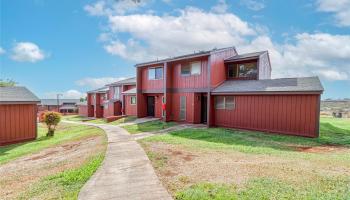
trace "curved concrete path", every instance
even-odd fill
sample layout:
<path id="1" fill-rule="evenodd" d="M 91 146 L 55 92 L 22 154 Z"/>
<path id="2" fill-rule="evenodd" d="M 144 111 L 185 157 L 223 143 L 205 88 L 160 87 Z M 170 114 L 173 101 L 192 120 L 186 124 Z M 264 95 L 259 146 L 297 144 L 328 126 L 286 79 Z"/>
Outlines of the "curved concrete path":
<path id="1" fill-rule="evenodd" d="M 135 140 L 127 131 L 117 126 L 100 124 L 69 122 L 70 123 L 75 123 L 94 126 L 101 128 L 106 132 L 108 139 L 108 145 L 106 155 L 102 165 L 83 187 L 79 194 L 78 200 L 97 200 L 117 199 L 140 200 L 168 200 L 172 199 L 167 191 L 160 182 L 146 154 L 139 144 Z"/>

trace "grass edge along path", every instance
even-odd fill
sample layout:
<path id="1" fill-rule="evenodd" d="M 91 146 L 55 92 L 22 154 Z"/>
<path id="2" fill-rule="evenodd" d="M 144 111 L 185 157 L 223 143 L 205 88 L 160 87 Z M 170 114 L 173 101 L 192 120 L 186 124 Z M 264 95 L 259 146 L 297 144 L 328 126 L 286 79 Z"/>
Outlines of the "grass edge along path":
<path id="1" fill-rule="evenodd" d="M 56 199 L 77 199 L 79 193 L 81 189 L 84 185 L 89 179 L 96 171 L 102 163 L 105 157 L 105 153 L 101 153 L 91 157 L 84 163 L 80 166 L 76 168 L 67 170 L 54 175 L 51 175 L 42 179 L 42 180 L 31 186 L 31 188 L 27 191 L 21 195 L 20 199 L 37 198 L 47 198 L 47 196 L 54 195 L 54 197 L 49 197 Z"/>
<path id="2" fill-rule="evenodd" d="M 156 120 L 154 121 L 144 122 L 142 123 L 130 125 L 123 126 L 123 128 L 127 130 L 130 134 L 135 134 L 145 132 L 150 132 L 162 130 L 176 125 L 178 123 L 174 122 L 164 122 L 160 120 Z"/>

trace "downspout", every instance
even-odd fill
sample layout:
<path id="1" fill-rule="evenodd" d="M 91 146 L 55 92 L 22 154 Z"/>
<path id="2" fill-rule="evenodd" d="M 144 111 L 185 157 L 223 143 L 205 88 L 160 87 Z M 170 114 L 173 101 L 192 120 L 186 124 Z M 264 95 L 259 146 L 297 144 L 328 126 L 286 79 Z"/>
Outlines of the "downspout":
<path id="1" fill-rule="evenodd" d="M 211 109 L 211 98 L 210 94 L 211 88 L 211 53 L 208 57 L 208 64 L 207 68 L 208 72 L 207 71 L 208 76 L 207 78 L 208 82 L 207 85 L 208 83 L 207 94 L 207 126 L 209 129 L 210 125 L 210 117 L 211 111 L 210 113 Z"/>

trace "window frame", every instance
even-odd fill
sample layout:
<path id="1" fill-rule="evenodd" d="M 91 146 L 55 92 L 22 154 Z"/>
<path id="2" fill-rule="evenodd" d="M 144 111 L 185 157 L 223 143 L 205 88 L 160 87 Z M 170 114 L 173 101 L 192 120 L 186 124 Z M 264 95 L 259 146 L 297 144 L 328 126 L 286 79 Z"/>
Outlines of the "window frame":
<path id="1" fill-rule="evenodd" d="M 164 71 L 163 66 L 157 66 L 155 67 L 150 67 L 147 69 L 148 73 L 147 71 L 148 80 L 159 80 L 163 79 L 164 75 Z M 161 77 L 157 78 L 157 69 L 160 70 L 161 70 Z M 150 76 L 150 73 L 152 70 L 153 72 L 152 76 Z"/>
<path id="2" fill-rule="evenodd" d="M 183 76 L 196 76 L 201 75 L 202 70 L 201 67 L 201 63 L 203 62 L 199 61 L 192 61 L 194 62 L 190 62 L 185 64 L 181 64 L 180 69 L 180 75 Z M 194 73 L 193 70 L 194 67 L 193 67 L 197 62 L 199 65 L 199 69 L 198 73 Z M 185 68 L 190 68 L 187 70 L 185 70 L 189 72 L 185 74 L 183 69 Z"/>
<path id="3" fill-rule="evenodd" d="M 137 101 L 136 96 L 130 96 L 130 105 L 136 105 L 137 103 Z M 135 100 L 133 104 L 133 98 Z"/>
<path id="4" fill-rule="evenodd" d="M 227 77 L 231 79 L 257 79 L 259 73 L 258 66 L 258 62 L 254 62 L 254 61 L 252 62 L 234 63 L 228 63 L 227 66 Z M 241 76 L 240 74 L 241 70 L 241 66 L 244 66 L 245 69 L 247 64 L 253 64 L 255 65 L 256 73 L 254 76 Z M 233 76 L 230 76 L 230 68 L 233 68 Z"/>
<path id="5" fill-rule="evenodd" d="M 215 99 L 215 109 L 218 110 L 235 110 L 236 106 L 236 100 L 235 96 L 216 96 Z M 223 104 L 219 107 L 218 106 L 218 101 L 219 97 L 220 99 L 221 97 L 223 102 L 219 104 Z M 230 99 L 233 101 L 229 102 L 229 100 Z"/>
<path id="6" fill-rule="evenodd" d="M 179 120 L 181 121 L 185 121 L 186 119 L 186 108 L 187 110 L 186 105 L 187 100 L 186 96 L 180 96 L 179 109 L 180 110 L 179 115 Z M 183 111 L 183 115 L 182 117 L 182 113 Z M 182 107 L 183 104 L 183 109 Z"/>
<path id="7" fill-rule="evenodd" d="M 120 99 L 120 87 L 118 86 L 114 86 L 113 89 L 113 99 Z M 116 94 L 116 88 L 118 88 L 118 96 L 116 96 L 117 92 Z"/>

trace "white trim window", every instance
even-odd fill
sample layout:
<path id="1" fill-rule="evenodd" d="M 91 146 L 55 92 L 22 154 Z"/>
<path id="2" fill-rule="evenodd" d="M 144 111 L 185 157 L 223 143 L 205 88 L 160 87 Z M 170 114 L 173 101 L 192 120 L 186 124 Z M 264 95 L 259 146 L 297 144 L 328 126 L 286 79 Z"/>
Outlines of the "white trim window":
<path id="1" fill-rule="evenodd" d="M 231 110 L 235 109 L 235 98 L 232 96 L 219 96 L 215 97 L 215 109 L 222 109 Z"/>
<path id="2" fill-rule="evenodd" d="M 180 117 L 179 115 L 180 120 L 186 120 L 186 96 L 180 96 Z"/>
<path id="3" fill-rule="evenodd" d="M 136 96 L 131 96 L 130 99 L 130 104 L 132 105 L 136 105 Z"/>
<path id="4" fill-rule="evenodd" d="M 201 62 L 199 61 L 195 61 L 197 62 L 192 62 L 188 64 L 181 65 L 181 72 L 180 72 L 182 76 L 183 76 L 200 75 L 201 73 Z"/>
<path id="5" fill-rule="evenodd" d="M 158 80 L 163 78 L 163 67 L 151 67 L 153 68 L 148 68 L 148 79 L 151 80 Z"/>

